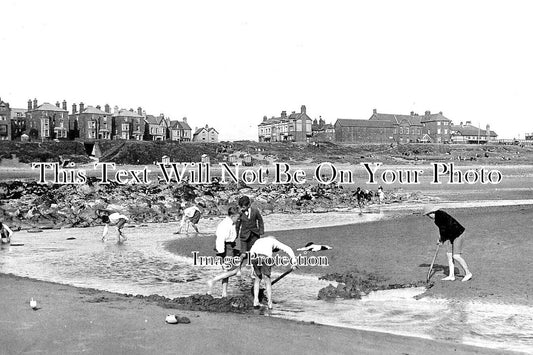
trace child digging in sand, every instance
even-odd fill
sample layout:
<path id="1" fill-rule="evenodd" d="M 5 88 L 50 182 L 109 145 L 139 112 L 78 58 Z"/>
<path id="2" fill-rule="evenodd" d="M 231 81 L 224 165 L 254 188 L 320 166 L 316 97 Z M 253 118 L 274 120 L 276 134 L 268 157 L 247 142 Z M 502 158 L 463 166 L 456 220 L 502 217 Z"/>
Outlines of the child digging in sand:
<path id="1" fill-rule="evenodd" d="M 216 232 L 216 248 L 217 256 L 222 258 L 239 256 L 240 254 L 239 250 L 235 248 L 237 235 L 236 229 L 235 225 L 240 215 L 240 209 L 236 206 L 230 206 L 228 209 L 228 214 L 224 220 L 218 225 Z M 208 281 L 208 294 L 211 294 L 214 283 L 222 279 L 222 297 L 227 297 L 227 290 L 229 277 L 239 275 L 240 271 L 240 265 L 238 265 Z"/>
<path id="2" fill-rule="evenodd" d="M 290 256 L 291 260 L 291 266 L 294 270 L 296 267 L 296 258 L 292 249 L 288 246 L 280 242 L 274 236 L 268 236 L 259 239 L 252 245 L 250 252 L 255 277 L 254 286 L 254 299 L 253 304 L 256 309 L 260 306 L 259 297 L 260 282 L 264 277 L 266 288 L 266 293 L 268 300 L 268 308 L 273 309 L 272 294 L 271 275 L 272 257 L 273 253 L 282 250 Z"/>
<path id="3" fill-rule="evenodd" d="M 464 278 L 461 280 L 464 282 L 469 280 L 472 278 L 472 274 L 468 268 L 466 261 L 461 257 L 465 237 L 464 233 L 465 229 L 460 223 L 447 213 L 434 206 L 426 206 L 423 214 L 434 220 L 434 223 L 438 226 L 440 234 L 439 244 L 442 244 L 448 241 L 447 246 L 447 256 L 449 268 L 449 275 L 441 280 L 448 281 L 455 281 L 454 268 L 454 259 L 459 263 L 464 270 L 465 274 Z"/>

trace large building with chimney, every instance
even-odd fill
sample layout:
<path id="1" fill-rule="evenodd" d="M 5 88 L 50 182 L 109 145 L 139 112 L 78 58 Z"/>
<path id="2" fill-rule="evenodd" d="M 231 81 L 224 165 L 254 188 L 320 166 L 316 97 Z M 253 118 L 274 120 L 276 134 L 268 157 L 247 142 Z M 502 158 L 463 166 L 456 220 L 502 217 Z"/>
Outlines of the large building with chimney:
<path id="1" fill-rule="evenodd" d="M 187 117 L 184 117 L 182 121 L 177 120 L 170 122 L 169 133 L 169 139 L 173 141 L 184 142 L 192 142 L 192 131 L 191 127 L 187 124 Z"/>
<path id="2" fill-rule="evenodd" d="M 28 110 L 26 113 L 26 127 L 27 133 L 31 139 L 47 140 L 54 139 L 69 139 L 69 132 L 70 126 L 66 100 L 61 107 L 59 101 L 54 105 L 46 102 L 38 106 L 37 98 L 32 101 L 28 100 Z"/>
<path id="3" fill-rule="evenodd" d="M 101 106 L 97 105 L 96 107 L 90 106 L 85 107 L 84 103 L 82 101 L 79 105 L 79 112 L 76 104 L 72 104 L 72 113 L 70 116 L 71 128 L 74 138 L 78 138 L 84 140 L 111 140 L 113 136 L 113 122 L 111 110 L 108 104 L 105 105 L 104 111 L 101 110 Z"/>
<path id="4" fill-rule="evenodd" d="M 115 105 L 113 116 L 114 123 L 113 134 L 113 139 L 126 140 L 143 140 L 145 129 L 145 122 L 142 109 L 139 107 L 136 113 L 133 109 L 128 110 L 124 109 L 120 109 Z"/>
<path id="5" fill-rule="evenodd" d="M 335 125 L 335 137 L 337 142 L 350 143 L 411 143 L 420 142 L 447 143 L 451 142 L 451 121 L 440 112 L 436 115 L 427 110 L 423 116 L 412 112 L 408 115 L 378 113 L 375 108 L 372 115 L 368 120 L 354 119 L 338 119 Z"/>
<path id="6" fill-rule="evenodd" d="M 259 142 L 281 142 L 285 141 L 298 142 L 309 142 L 312 136 L 312 121 L 306 112 L 306 106 L 302 104 L 300 113 L 293 112 L 289 115 L 287 115 L 286 111 L 282 111 L 280 117 L 275 117 L 267 118 L 267 116 L 263 116 L 263 121 L 258 126 L 258 136 Z"/>

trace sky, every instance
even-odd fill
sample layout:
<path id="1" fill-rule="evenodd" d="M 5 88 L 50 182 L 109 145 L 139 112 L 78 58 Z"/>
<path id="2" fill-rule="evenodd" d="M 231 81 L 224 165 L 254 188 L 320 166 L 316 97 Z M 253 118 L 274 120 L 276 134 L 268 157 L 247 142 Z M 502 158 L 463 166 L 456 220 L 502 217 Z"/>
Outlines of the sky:
<path id="1" fill-rule="evenodd" d="M 0 22 L 0 98 L 14 107 L 26 108 L 28 99 L 37 98 L 39 104 L 66 100 L 70 111 L 72 103 L 136 109 L 141 106 L 150 115 L 164 114 L 174 120 L 186 117 L 192 128 L 208 125 L 217 129 L 221 140 L 257 139 L 257 126 L 264 117 L 280 116 L 281 111 L 298 112 L 303 104 L 312 119 L 321 117 L 331 124 L 339 118 L 368 119 L 374 109 L 381 113 L 405 114 L 441 111 L 456 124 L 467 121 L 483 128 L 488 124 L 502 138 L 524 138 L 525 133 L 533 132 L 533 116 L 530 110 L 533 88 L 532 3 L 527 1 L 397 1 L 290 1 L 219 0 L 179 1 L 114 1 L 2 0 Z"/>

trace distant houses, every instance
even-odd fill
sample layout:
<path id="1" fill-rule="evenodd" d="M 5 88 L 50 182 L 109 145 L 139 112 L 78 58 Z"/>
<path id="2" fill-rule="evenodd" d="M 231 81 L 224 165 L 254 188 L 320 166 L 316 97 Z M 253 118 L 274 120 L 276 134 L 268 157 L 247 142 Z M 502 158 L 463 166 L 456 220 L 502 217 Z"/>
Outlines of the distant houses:
<path id="1" fill-rule="evenodd" d="M 282 142 L 286 141 L 295 142 L 309 142 L 312 136 L 312 121 L 306 112 L 306 106 L 302 104 L 300 113 L 293 112 L 289 115 L 287 115 L 286 111 L 282 111 L 280 117 L 276 117 L 272 116 L 271 118 L 263 117 L 263 121 L 258 126 L 258 134 L 259 142 Z"/>
<path id="2" fill-rule="evenodd" d="M 66 101 L 58 102 L 54 105 L 47 102 L 40 105 L 37 99 L 29 100 L 27 109 L 11 108 L 9 103 L 0 99 L 0 140 L 32 140 L 80 140 L 84 141 L 105 140 L 134 140 L 192 142 L 219 142 L 219 133 L 215 128 L 206 126 L 193 133 L 185 117 L 180 121 L 174 121 L 162 114 L 157 116 L 148 114 L 139 106 L 137 110 L 120 108 L 116 105 L 112 112 L 110 107 L 107 103 L 103 109 L 98 105 L 94 106 L 86 105 L 82 102 L 72 104 L 72 109 L 69 114 Z"/>
<path id="3" fill-rule="evenodd" d="M 452 143 L 482 144 L 497 141 L 497 134 L 493 131 L 490 130 L 490 126 L 487 124 L 484 130 L 479 127 L 472 126 L 470 121 L 466 121 L 464 125 L 462 121 L 459 125 L 451 125 L 452 137 Z"/>
<path id="4" fill-rule="evenodd" d="M 196 142 L 212 143 L 216 143 L 219 141 L 218 138 L 218 131 L 215 129 L 207 125 L 204 127 L 195 129 L 195 133 L 193 135 L 193 141 Z"/>

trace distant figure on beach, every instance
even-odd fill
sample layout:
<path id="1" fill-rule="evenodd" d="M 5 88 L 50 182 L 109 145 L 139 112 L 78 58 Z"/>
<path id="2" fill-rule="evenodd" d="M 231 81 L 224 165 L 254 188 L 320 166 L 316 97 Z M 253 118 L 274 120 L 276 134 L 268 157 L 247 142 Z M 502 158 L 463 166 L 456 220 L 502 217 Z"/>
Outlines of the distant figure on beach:
<path id="1" fill-rule="evenodd" d="M 13 234 L 13 232 L 5 223 L 1 222 L 0 223 L 0 232 L 1 244 L 7 244 L 11 242 L 11 238 Z"/>
<path id="2" fill-rule="evenodd" d="M 228 214 L 224 219 L 217 227 L 216 232 L 216 239 L 215 246 L 216 256 L 222 258 L 239 256 L 240 252 L 236 245 L 237 234 L 235 225 L 239 218 L 240 214 L 240 209 L 236 206 L 230 206 L 228 209 Z M 214 283 L 222 279 L 222 297 L 227 297 L 227 289 L 230 276 L 240 275 L 240 262 L 239 265 L 232 265 L 229 269 L 225 268 L 225 272 L 208 281 L 208 294 L 211 294 Z"/>
<path id="3" fill-rule="evenodd" d="M 354 196 L 356 197 L 358 206 L 360 210 L 360 214 L 362 214 L 362 208 L 364 205 L 365 196 L 364 191 L 362 191 L 360 187 L 357 187 L 356 192 L 355 190 Z"/>
<path id="4" fill-rule="evenodd" d="M 425 215 L 432 219 L 439 229 L 440 235 L 438 243 L 441 245 L 446 243 L 447 249 L 447 256 L 449 268 L 449 275 L 441 280 L 448 281 L 455 281 L 454 268 L 454 259 L 460 264 L 464 271 L 465 275 L 462 280 L 464 282 L 469 280 L 472 278 L 472 274 L 469 269 L 466 262 L 462 257 L 463 245 L 465 238 L 464 232 L 465 228 L 455 219 L 447 213 L 443 211 L 438 207 L 427 205 L 424 210 L 424 215 Z"/>
<path id="5" fill-rule="evenodd" d="M 236 224 L 236 229 L 240 242 L 240 250 L 243 254 L 250 251 L 252 246 L 264 233 L 264 224 L 262 216 L 259 210 L 255 207 L 251 206 L 251 202 L 249 196 L 241 196 L 238 201 L 238 204 L 241 212 L 240 217 Z"/>
<path id="6" fill-rule="evenodd" d="M 183 227 L 187 224 L 187 234 L 188 232 L 188 226 L 191 225 L 197 234 L 199 231 L 197 225 L 199 222 L 202 212 L 199 207 L 205 208 L 205 206 L 202 202 L 197 205 L 199 206 L 193 205 L 184 209 L 180 225 L 177 232 L 173 234 L 180 234 Z"/>
<path id="7" fill-rule="evenodd" d="M 97 215 L 102 221 L 105 224 L 102 236 L 102 241 L 103 243 L 106 239 L 108 232 L 110 226 L 116 226 L 118 234 L 118 243 L 120 244 L 128 239 L 122 232 L 122 228 L 129 219 L 128 217 L 124 215 L 119 213 L 106 210 L 97 210 L 96 213 Z"/>
<path id="8" fill-rule="evenodd" d="M 272 260 L 273 253 L 282 250 L 290 256 L 291 260 L 291 267 L 296 269 L 296 258 L 292 249 L 288 246 L 282 243 L 272 236 L 269 236 L 258 239 L 253 245 L 250 251 L 254 274 L 254 297 L 253 306 L 257 309 L 260 305 L 259 300 L 260 280 L 265 279 L 266 293 L 268 300 L 268 308 L 273 309 L 271 275 Z"/>
<path id="9" fill-rule="evenodd" d="M 382 204 L 384 200 L 385 194 L 384 196 L 384 191 L 382 186 L 379 186 L 377 192 L 377 193 L 379 204 Z"/>

